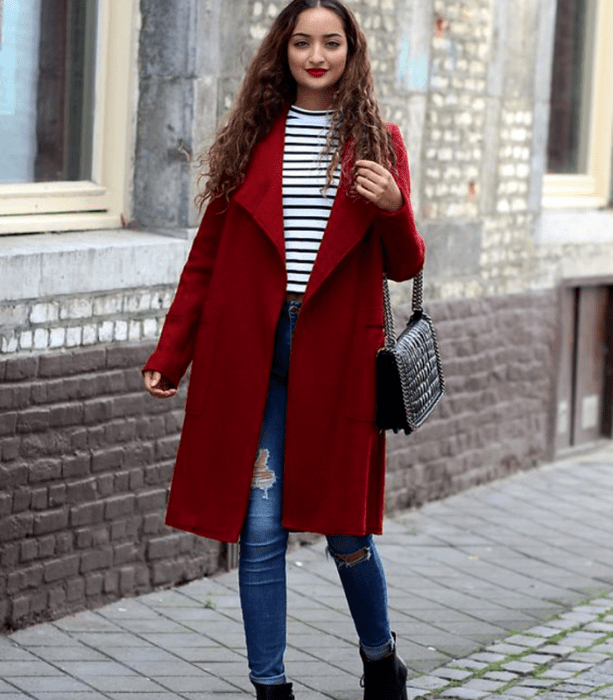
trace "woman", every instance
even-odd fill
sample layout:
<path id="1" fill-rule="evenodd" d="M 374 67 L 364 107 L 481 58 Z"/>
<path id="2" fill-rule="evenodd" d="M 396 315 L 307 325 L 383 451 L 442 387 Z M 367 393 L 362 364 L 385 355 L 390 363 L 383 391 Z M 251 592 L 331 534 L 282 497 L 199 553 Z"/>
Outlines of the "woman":
<path id="1" fill-rule="evenodd" d="M 339 0 L 293 0 L 279 15 L 252 62 L 230 117 L 208 153 L 208 180 L 199 202 L 209 201 L 156 349 L 143 369 L 146 388 L 157 399 L 172 396 L 191 361 L 192 366 L 183 431 L 167 510 L 168 525 L 222 541 L 240 541 L 239 585 L 251 678 L 259 699 L 294 698 L 282 664 L 286 642 L 285 554 L 289 530 L 325 533 L 345 591 L 360 642 L 366 700 L 406 698 L 406 668 L 398 656 L 388 620 L 385 575 L 372 537 L 383 529 L 385 440 L 375 424 L 375 355 L 383 343 L 382 272 L 398 282 L 412 277 L 423 267 L 424 245 L 416 230 L 409 198 L 409 173 L 406 153 L 398 127 L 382 123 L 374 96 L 365 38 L 350 11 Z"/>

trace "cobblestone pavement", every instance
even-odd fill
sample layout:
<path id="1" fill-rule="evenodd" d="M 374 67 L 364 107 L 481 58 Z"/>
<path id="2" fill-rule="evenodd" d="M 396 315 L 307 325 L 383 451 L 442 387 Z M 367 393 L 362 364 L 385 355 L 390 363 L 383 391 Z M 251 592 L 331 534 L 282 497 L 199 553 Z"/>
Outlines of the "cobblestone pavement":
<path id="1" fill-rule="evenodd" d="M 542 624 L 511 636 L 461 660 L 457 660 L 432 672 L 409 681 L 409 698 L 456 698 L 472 700 L 514 700 L 537 697 L 542 700 L 561 700 L 571 698 L 613 698 L 613 592 L 607 596 L 592 600 Z"/>
<path id="2" fill-rule="evenodd" d="M 388 574 L 392 624 L 398 635 L 400 652 L 410 668 L 409 698 L 500 698 L 536 697 L 548 699 L 613 696 L 613 444 L 596 452 L 519 474 L 389 518 L 378 544 Z M 122 601 L 0 637 L 0 700 L 179 700 L 243 700 L 254 695 L 246 673 L 244 638 L 237 592 L 236 571 L 176 588 Z M 354 630 L 333 563 L 326 560 L 323 542 L 293 550 L 288 559 L 289 617 L 288 672 L 298 700 L 359 700 L 361 668 Z"/>

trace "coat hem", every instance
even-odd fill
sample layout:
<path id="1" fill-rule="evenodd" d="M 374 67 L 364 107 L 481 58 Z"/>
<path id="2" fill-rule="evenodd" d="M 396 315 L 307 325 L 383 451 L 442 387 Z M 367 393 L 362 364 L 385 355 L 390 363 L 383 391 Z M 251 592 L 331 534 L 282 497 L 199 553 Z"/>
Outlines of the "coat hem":
<path id="1" fill-rule="evenodd" d="M 369 535 L 383 535 L 383 530 L 382 526 L 374 528 L 361 528 L 359 531 L 353 528 L 342 526 L 331 528 L 320 528 L 312 526 L 306 527 L 302 526 L 298 523 L 283 519 L 283 527 L 291 532 L 309 533 L 329 536 L 344 535 L 358 537 L 363 537 Z"/>
<path id="2" fill-rule="evenodd" d="M 205 538 L 215 540 L 224 543 L 238 543 L 240 534 L 237 535 L 231 534 L 226 531 L 216 531 L 205 528 L 201 528 L 194 524 L 182 523 L 170 520 L 166 520 L 165 524 L 169 527 Z"/>
<path id="3" fill-rule="evenodd" d="M 364 529 L 359 531 L 353 528 L 344 527 L 330 528 L 304 527 L 296 523 L 292 524 L 283 520 L 283 527 L 293 533 L 307 533 L 321 535 L 325 536 L 330 535 L 344 535 L 358 537 L 363 537 L 369 535 L 379 536 L 383 534 L 383 528 L 381 527 Z M 196 525 L 175 522 L 166 520 L 166 525 L 174 529 L 186 532 L 205 538 L 229 544 L 234 543 L 238 543 L 240 539 L 240 534 L 235 536 L 231 535 L 226 532 L 214 531 L 207 528 L 200 528 Z"/>

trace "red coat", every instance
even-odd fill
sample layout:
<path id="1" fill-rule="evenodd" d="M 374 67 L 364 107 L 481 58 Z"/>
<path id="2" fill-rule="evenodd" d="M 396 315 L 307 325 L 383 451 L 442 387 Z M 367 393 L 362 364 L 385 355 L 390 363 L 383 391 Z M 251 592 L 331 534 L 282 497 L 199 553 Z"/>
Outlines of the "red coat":
<path id="1" fill-rule="evenodd" d="M 215 200 L 209 204 L 195 239 L 157 348 L 143 369 L 158 370 L 177 386 L 192 361 L 192 369 L 183 428 L 165 521 L 171 526 L 222 541 L 238 541 L 247 508 L 268 384 L 278 317 L 286 295 L 282 186 L 285 112 L 254 150 L 244 183 L 229 202 Z M 341 182 L 303 301 L 293 339 L 288 388 L 283 506 L 283 526 L 291 530 L 354 535 L 381 534 L 384 508 L 385 439 L 375 425 L 375 355 L 383 343 L 382 270 L 397 282 L 413 277 L 423 266 L 425 246 L 417 231 L 409 199 L 409 172 L 406 152 L 398 127 L 389 124 L 398 157 L 398 183 L 405 201 L 400 211 L 390 214 L 362 198 L 353 201 Z"/>

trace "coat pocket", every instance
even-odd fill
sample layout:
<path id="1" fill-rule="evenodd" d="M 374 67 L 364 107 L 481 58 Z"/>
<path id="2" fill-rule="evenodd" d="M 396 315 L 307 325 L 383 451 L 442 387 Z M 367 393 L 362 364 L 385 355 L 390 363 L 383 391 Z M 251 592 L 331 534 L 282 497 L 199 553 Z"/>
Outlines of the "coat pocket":
<path id="1" fill-rule="evenodd" d="M 346 398 L 346 414 L 349 418 L 371 422 L 375 422 L 376 412 L 376 357 L 378 349 L 384 344 L 384 329 L 381 309 L 368 309 L 359 312 L 349 359 Z"/>
<path id="2" fill-rule="evenodd" d="M 215 352 L 216 338 L 218 322 L 222 312 L 220 308 L 205 304 L 197 332 L 192 363 L 186 406 L 186 413 L 195 415 L 202 412 L 212 370 Z"/>

